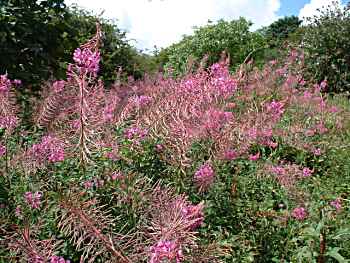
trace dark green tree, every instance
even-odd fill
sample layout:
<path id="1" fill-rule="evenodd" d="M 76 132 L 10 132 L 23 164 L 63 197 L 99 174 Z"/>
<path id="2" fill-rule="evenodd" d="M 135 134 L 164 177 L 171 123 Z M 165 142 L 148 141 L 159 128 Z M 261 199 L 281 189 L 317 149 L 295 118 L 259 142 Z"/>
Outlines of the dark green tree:
<path id="1" fill-rule="evenodd" d="M 7 71 L 12 78 L 17 78 L 22 80 L 26 83 L 34 83 L 47 78 L 59 68 L 56 59 L 64 54 L 64 50 L 61 44 L 61 41 L 65 26 L 64 22 L 67 14 L 63 0 L 38 1 L 34 0 L 1 0 L 0 5 L 0 72 L 3 73 Z"/>
<path id="2" fill-rule="evenodd" d="M 277 41 L 286 40 L 289 36 L 297 31 L 300 26 L 302 22 L 298 17 L 294 16 L 289 16 L 281 18 L 274 22 L 265 29 L 265 34 L 268 39 L 273 41 Z"/>
<path id="3" fill-rule="evenodd" d="M 336 3 L 332 3 L 334 4 L 320 11 L 319 15 L 309 19 L 309 25 L 305 29 L 305 33 L 302 42 L 302 46 L 305 51 L 305 59 L 308 77 L 317 81 L 321 81 L 327 79 L 329 85 L 327 91 L 330 92 L 350 92 L 350 21 L 350 12 L 348 8 L 342 8 Z"/>
<path id="4" fill-rule="evenodd" d="M 136 49 L 131 46 L 126 38 L 125 32 L 119 29 L 114 21 L 102 19 L 87 11 L 74 7 L 69 8 L 64 4 L 64 0 L 50 0 L 46 1 L 28 0 L 0 0 L 0 74 L 7 72 L 11 78 L 21 79 L 26 86 L 38 87 L 42 81 L 51 78 L 64 78 L 67 64 L 72 61 L 72 52 L 81 44 L 95 34 L 95 22 L 99 19 L 104 33 L 103 46 L 101 50 L 102 55 L 101 70 L 102 77 L 108 84 L 114 80 L 115 72 L 120 66 L 126 75 L 132 75 L 137 78 L 142 76 L 144 70 L 140 70 L 137 63 L 139 54 Z"/>
<path id="5" fill-rule="evenodd" d="M 210 65 L 216 62 L 220 59 L 222 52 L 224 51 L 230 56 L 232 69 L 241 64 L 250 53 L 260 49 L 266 45 L 263 36 L 260 34 L 249 31 L 252 23 L 243 18 L 242 18 L 228 22 L 223 20 L 220 20 L 216 23 L 209 22 L 206 26 L 195 28 L 194 34 L 189 36 L 185 36 L 181 41 L 163 50 L 159 53 L 160 61 L 165 64 L 165 68 L 171 68 L 176 75 L 184 73 L 187 69 L 187 65 L 190 59 L 198 63 L 204 56 L 208 55 L 207 65 Z"/>

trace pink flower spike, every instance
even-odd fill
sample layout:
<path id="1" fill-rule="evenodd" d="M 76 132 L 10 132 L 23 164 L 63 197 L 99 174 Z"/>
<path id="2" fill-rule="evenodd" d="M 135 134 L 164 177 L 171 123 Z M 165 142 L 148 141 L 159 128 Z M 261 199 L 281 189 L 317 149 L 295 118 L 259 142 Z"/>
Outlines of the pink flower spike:
<path id="1" fill-rule="evenodd" d="M 298 207 L 293 210 L 291 214 L 293 218 L 294 218 L 300 221 L 305 220 L 303 219 L 307 218 L 307 212 L 305 208 L 303 207 Z"/>
<path id="2" fill-rule="evenodd" d="M 2 145 L 0 145 L 0 157 L 4 155 L 5 155 L 6 151 L 6 147 Z"/>
<path id="3" fill-rule="evenodd" d="M 113 172 L 111 176 L 112 181 L 116 181 L 115 180 L 123 178 L 123 176 L 121 172 Z"/>
<path id="4" fill-rule="evenodd" d="M 208 164 L 204 164 L 197 170 L 194 176 L 194 180 L 197 185 L 200 189 L 200 190 L 204 190 L 204 191 L 208 189 L 214 181 L 215 179 L 215 174 L 213 168 Z"/>
<path id="5" fill-rule="evenodd" d="M 322 155 L 320 154 L 322 153 L 320 148 L 318 148 L 313 151 L 314 155 L 318 156 Z"/>
<path id="6" fill-rule="evenodd" d="M 86 189 L 90 189 L 94 186 L 93 185 L 92 181 L 88 181 L 84 182 L 84 188 Z"/>
<path id="7" fill-rule="evenodd" d="M 258 161 L 256 160 L 260 159 L 260 152 L 258 152 L 258 153 L 254 155 L 250 155 L 249 158 L 249 160 L 254 161 Z"/>
<path id="8" fill-rule="evenodd" d="M 63 91 L 63 90 L 65 86 L 65 81 L 61 80 L 62 81 L 57 81 L 53 83 L 53 86 L 52 86 L 55 93 L 59 93 L 59 92 Z"/>
<path id="9" fill-rule="evenodd" d="M 329 112 L 333 113 L 337 113 L 339 110 L 336 106 L 332 106 L 329 108 Z"/>
<path id="10" fill-rule="evenodd" d="M 155 148 L 158 153 L 163 151 L 164 149 L 164 145 L 160 144 L 157 144 L 155 147 Z"/>
<path id="11" fill-rule="evenodd" d="M 312 175 L 313 171 L 306 167 L 305 167 L 302 172 L 303 176 L 306 177 L 310 177 Z"/>
<path id="12" fill-rule="evenodd" d="M 227 150 L 224 154 L 224 159 L 227 160 L 233 160 L 237 158 L 238 158 L 238 154 L 233 150 Z"/>
<path id="13" fill-rule="evenodd" d="M 37 192 L 33 193 L 31 192 L 26 192 L 24 195 L 25 200 L 28 205 L 32 208 L 34 209 L 38 209 L 39 208 L 41 204 L 41 200 L 42 194 L 41 192 Z"/>
<path id="14" fill-rule="evenodd" d="M 336 199 L 330 202 L 330 205 L 334 207 L 338 212 L 342 209 L 342 206 L 340 198 L 336 198 Z"/>

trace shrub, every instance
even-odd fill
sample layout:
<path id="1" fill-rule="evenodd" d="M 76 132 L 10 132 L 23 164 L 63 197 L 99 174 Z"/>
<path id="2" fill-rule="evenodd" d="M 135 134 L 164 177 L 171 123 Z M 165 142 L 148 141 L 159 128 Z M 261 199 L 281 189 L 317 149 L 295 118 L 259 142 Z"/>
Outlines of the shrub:
<path id="1" fill-rule="evenodd" d="M 341 92 L 350 92 L 350 73 L 350 56 L 348 51 L 350 47 L 349 41 L 348 40 L 350 36 L 350 15 L 348 7 L 343 9 L 338 6 L 337 2 L 334 2 L 333 5 L 321 10 L 318 15 L 308 19 L 309 24 L 306 28 L 304 36 L 302 41 L 302 45 L 305 51 L 305 60 L 308 73 L 307 77 L 320 82 L 326 78 L 329 84 L 326 92 L 336 93 Z"/>
<path id="2" fill-rule="evenodd" d="M 228 22 L 221 20 L 214 24 L 210 23 L 204 27 L 195 28 L 194 34 L 189 36 L 185 36 L 180 42 L 173 45 L 161 52 L 162 56 L 165 52 L 167 59 L 165 66 L 165 68 L 177 76 L 187 72 L 187 70 L 193 70 L 189 67 L 197 68 L 198 66 L 193 63 L 198 63 L 206 56 L 207 56 L 204 62 L 210 65 L 220 60 L 223 50 L 230 56 L 231 66 L 234 69 L 243 62 L 249 53 L 261 48 L 264 47 L 264 39 L 260 34 L 252 32 L 249 30 L 252 23 L 243 18 L 239 19 Z"/>

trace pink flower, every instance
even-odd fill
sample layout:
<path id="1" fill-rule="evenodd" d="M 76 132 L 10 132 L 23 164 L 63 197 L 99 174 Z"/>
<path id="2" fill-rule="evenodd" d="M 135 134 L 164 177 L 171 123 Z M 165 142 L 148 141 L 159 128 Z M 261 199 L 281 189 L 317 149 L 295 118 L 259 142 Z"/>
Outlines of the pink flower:
<path id="1" fill-rule="evenodd" d="M 308 177 L 311 176 L 313 171 L 306 167 L 304 168 L 303 169 L 302 173 L 304 177 Z"/>
<path id="2" fill-rule="evenodd" d="M 277 142 L 274 142 L 270 140 L 267 142 L 267 145 L 274 149 L 277 148 L 278 144 Z"/>
<path id="3" fill-rule="evenodd" d="M 106 153 L 106 157 L 111 160 L 116 161 L 120 158 L 119 157 L 118 150 L 116 149 L 112 149 L 112 151 Z"/>
<path id="4" fill-rule="evenodd" d="M 61 80 L 62 81 L 55 81 L 53 84 L 53 89 L 55 93 L 59 93 L 59 92 L 63 91 L 63 90 L 65 86 L 65 81 Z"/>
<path id="5" fill-rule="evenodd" d="M 19 219 L 22 215 L 22 210 L 20 206 L 17 206 L 15 210 L 15 214 Z"/>
<path id="6" fill-rule="evenodd" d="M 204 164 L 196 171 L 194 176 L 194 180 L 198 187 L 202 190 L 207 190 L 215 180 L 215 174 L 213 168 L 208 164 Z"/>
<path id="7" fill-rule="evenodd" d="M 299 82 L 300 87 L 301 86 L 304 86 L 306 83 L 307 82 L 303 79 L 302 78 Z"/>
<path id="8" fill-rule="evenodd" d="M 142 107 L 148 104 L 152 101 L 152 97 L 148 96 L 140 95 L 142 96 L 137 96 L 134 98 L 133 99 L 134 102 L 137 106 Z"/>
<path id="9" fill-rule="evenodd" d="M 5 117 L 0 116 L 0 128 L 4 128 L 10 130 L 14 129 L 17 126 L 18 122 L 18 118 L 14 116 L 3 116 Z"/>
<path id="10" fill-rule="evenodd" d="M 330 202 L 330 205 L 334 207 L 339 212 L 342 208 L 341 200 L 340 198 L 336 198 L 336 199 Z"/>
<path id="11" fill-rule="evenodd" d="M 329 108 L 329 112 L 333 113 L 337 113 L 339 110 L 336 106 L 332 106 Z"/>
<path id="12" fill-rule="evenodd" d="M 87 189 L 91 189 L 93 186 L 93 182 L 91 181 L 88 181 L 84 182 L 84 188 Z"/>
<path id="13" fill-rule="evenodd" d="M 18 86 L 22 84 L 22 81 L 18 79 L 14 79 L 13 81 L 13 85 L 14 84 Z"/>
<path id="14" fill-rule="evenodd" d="M 322 155 L 320 154 L 322 153 L 320 148 L 318 148 L 313 151 L 314 155 L 318 156 Z"/>
<path id="15" fill-rule="evenodd" d="M 323 92 L 324 90 L 325 92 L 325 88 L 326 89 L 328 85 L 327 80 L 325 80 L 321 82 L 320 86 Z"/>
<path id="16" fill-rule="evenodd" d="M 227 150 L 224 154 L 224 158 L 227 160 L 233 160 L 237 158 L 238 156 L 237 152 L 233 150 Z"/>
<path id="17" fill-rule="evenodd" d="M 260 152 L 256 153 L 258 154 L 252 155 L 249 156 L 249 160 L 253 161 L 257 161 L 260 157 Z"/>
<path id="18" fill-rule="evenodd" d="M 214 133 L 218 133 L 223 126 L 227 123 L 233 119 L 233 114 L 230 112 L 226 112 L 219 110 L 211 108 L 205 114 L 205 118 L 204 125 L 203 125 L 206 131 L 211 134 Z"/>
<path id="19" fill-rule="evenodd" d="M 183 214 L 188 221 L 193 222 L 190 226 L 190 229 L 193 230 L 201 226 L 204 220 L 203 205 L 201 204 L 197 204 L 199 205 L 188 205 L 183 208 L 182 211 Z"/>
<path id="20" fill-rule="evenodd" d="M 43 137 L 40 143 L 36 144 L 34 144 L 28 152 L 28 155 L 32 157 L 33 159 L 42 164 L 46 161 L 53 163 L 63 161 L 65 157 L 64 147 L 63 143 L 57 138 L 49 135 Z"/>
<path id="21" fill-rule="evenodd" d="M 150 257 L 150 263 L 151 263 L 174 262 L 179 263 L 183 261 L 183 253 L 181 247 L 176 242 L 169 240 L 160 240 L 157 244 L 153 245 L 150 249 L 151 254 Z"/>
<path id="22" fill-rule="evenodd" d="M 29 206 L 30 206 L 34 209 L 38 209 L 40 207 L 42 194 L 41 192 L 37 192 L 33 193 L 31 192 L 26 192 L 24 195 L 25 200 Z"/>
<path id="23" fill-rule="evenodd" d="M 0 144 L 0 157 L 4 155 L 5 155 L 6 151 L 6 147 Z"/>
<path id="24" fill-rule="evenodd" d="M 275 166 L 271 168 L 271 172 L 275 174 L 275 175 L 282 176 L 286 174 L 286 169 L 284 167 L 280 166 Z"/>
<path id="25" fill-rule="evenodd" d="M 298 207 L 293 210 L 291 216 L 300 221 L 304 220 L 307 216 L 308 215 L 306 209 L 303 207 Z"/>
<path id="26" fill-rule="evenodd" d="M 123 174 L 120 172 L 113 172 L 111 176 L 111 179 L 114 181 L 118 179 L 122 179 L 123 178 Z"/>
<path id="27" fill-rule="evenodd" d="M 6 93 L 10 90 L 12 85 L 11 84 L 11 80 L 7 78 L 7 74 L 3 75 L 0 75 L 0 93 Z"/>
<path id="28" fill-rule="evenodd" d="M 307 137 L 311 137 L 315 135 L 316 131 L 312 129 L 307 129 L 309 130 L 306 130 L 305 134 Z"/>
<path id="29" fill-rule="evenodd" d="M 269 113 L 270 113 L 274 116 L 271 116 L 275 119 L 273 120 L 278 120 L 284 112 L 284 104 L 280 102 L 275 101 L 273 100 L 272 102 L 267 104 L 266 107 Z"/>
<path id="30" fill-rule="evenodd" d="M 136 127 L 132 127 L 130 128 L 125 130 L 125 136 L 127 139 L 135 142 L 138 143 L 146 137 L 148 133 L 148 131 L 147 129 L 143 129 Z"/>
<path id="31" fill-rule="evenodd" d="M 312 98 L 312 93 L 308 92 L 310 91 L 305 91 L 303 95 L 304 99 L 308 100 Z"/>
<path id="32" fill-rule="evenodd" d="M 328 130 L 325 126 L 323 122 L 322 121 L 316 125 L 316 129 L 318 130 L 319 134 L 323 134 L 327 132 Z"/>
<path id="33" fill-rule="evenodd" d="M 164 145 L 160 144 L 157 144 L 155 147 L 156 151 L 158 152 L 162 152 L 164 149 Z"/>
<path id="34" fill-rule="evenodd" d="M 50 263 L 70 263 L 70 260 L 66 260 L 62 257 L 56 256 L 52 256 L 50 259 Z"/>
<path id="35" fill-rule="evenodd" d="M 77 68 L 80 72 L 81 73 L 86 73 L 84 72 L 91 73 L 95 75 L 96 75 L 99 70 L 100 55 L 99 51 L 93 52 L 89 49 L 86 48 L 82 50 L 79 48 L 75 50 L 73 55 L 73 59 L 76 64 Z"/>

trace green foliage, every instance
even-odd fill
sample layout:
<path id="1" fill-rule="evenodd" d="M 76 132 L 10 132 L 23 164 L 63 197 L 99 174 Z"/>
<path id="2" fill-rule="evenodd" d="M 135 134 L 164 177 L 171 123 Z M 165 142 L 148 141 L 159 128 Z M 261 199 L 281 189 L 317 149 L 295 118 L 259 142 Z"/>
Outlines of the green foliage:
<path id="1" fill-rule="evenodd" d="M 350 35 L 350 13 L 348 8 L 342 9 L 335 4 L 325 9 L 320 11 L 319 15 L 309 20 L 311 24 L 306 28 L 302 43 L 305 51 L 306 66 L 308 70 L 309 78 L 313 78 L 320 82 L 326 78 L 329 84 L 328 92 L 337 92 L 350 91 L 350 76 L 349 72 L 350 68 L 350 57 L 349 53 L 350 47 L 349 39 Z"/>
<path id="2" fill-rule="evenodd" d="M 244 62 L 245 58 L 252 52 L 265 47 L 265 43 L 264 39 L 260 34 L 249 31 L 250 27 L 253 24 L 243 18 L 242 18 L 228 22 L 220 19 L 216 24 L 209 22 L 206 26 L 195 28 L 194 34 L 189 36 L 185 36 L 181 41 L 160 52 L 161 57 L 160 61 L 164 63 L 165 61 L 165 69 L 172 71 L 176 75 L 180 75 L 184 73 L 188 70 L 188 64 L 190 64 L 194 61 L 198 63 L 202 60 L 204 56 L 208 55 L 207 64 L 208 66 L 220 60 L 223 50 L 229 55 L 232 68 L 234 69 L 239 65 Z"/>
<path id="3" fill-rule="evenodd" d="M 269 42 L 279 42 L 288 39 L 288 38 L 291 34 L 295 33 L 300 26 L 302 22 L 298 17 L 294 16 L 288 16 L 290 17 L 285 17 L 281 18 L 262 30 L 262 31 L 267 38 Z"/>
<path id="4" fill-rule="evenodd" d="M 9 0 L 7 1 L 1 1 L 0 8 L 0 54 L 1 58 L 0 69 L 1 74 L 7 71 L 9 75 L 22 80 L 28 83 L 34 83 L 49 77 L 51 72 L 54 72 L 60 67 L 55 59 L 62 56 L 65 52 L 64 48 L 61 44 L 62 36 L 64 32 L 64 21 L 67 14 L 63 0 L 49 1 L 43 1 L 39 2 L 34 0 L 29 1 L 19 0 Z"/>
<path id="5" fill-rule="evenodd" d="M 115 80 L 116 72 L 120 66 L 125 74 L 140 78 L 144 72 L 142 68 L 138 52 L 128 43 L 125 33 L 119 29 L 114 21 L 99 18 L 87 11 L 81 10 L 74 6 L 70 8 L 66 7 L 63 0 L 45 1 L 38 1 L 10 0 L 1 2 L 0 23 L 0 54 L 1 58 L 0 69 L 1 75 L 7 71 L 10 77 L 20 79 L 27 85 L 35 86 L 52 77 L 57 79 L 64 78 L 67 64 L 72 61 L 72 56 L 74 49 L 93 35 L 95 31 L 95 22 L 99 19 L 104 33 L 103 46 L 101 50 L 102 57 L 101 70 L 102 79 L 108 84 Z"/>

